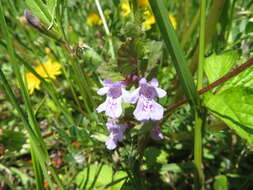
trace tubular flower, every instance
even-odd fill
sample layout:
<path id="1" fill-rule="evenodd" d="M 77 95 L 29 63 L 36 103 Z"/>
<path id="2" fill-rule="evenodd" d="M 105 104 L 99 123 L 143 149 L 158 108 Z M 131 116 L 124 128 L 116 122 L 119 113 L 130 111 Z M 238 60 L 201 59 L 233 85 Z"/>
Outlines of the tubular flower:
<path id="1" fill-rule="evenodd" d="M 120 5 L 121 11 L 121 16 L 123 17 L 127 17 L 131 12 L 131 10 L 130 5 L 128 1 L 124 2 L 123 1 Z"/>
<path id="2" fill-rule="evenodd" d="M 158 88 L 159 84 L 156 78 L 152 79 L 148 84 L 145 78 L 142 78 L 139 82 L 139 87 L 135 90 L 134 90 L 132 94 L 128 96 L 127 101 L 130 103 L 135 103 L 138 101 L 136 108 L 133 114 L 137 120 L 142 121 L 152 120 L 157 121 L 161 119 L 162 119 L 163 115 L 164 109 L 161 105 L 156 102 L 155 100 L 157 97 L 161 98 L 165 96 L 167 92 L 160 88 Z"/>
<path id="3" fill-rule="evenodd" d="M 152 139 L 157 140 L 162 140 L 164 137 L 162 133 L 160 132 L 160 128 L 157 122 L 151 129 L 150 131 L 150 135 Z"/>
<path id="4" fill-rule="evenodd" d="M 97 107 L 97 112 L 100 112 L 98 113 L 105 111 L 106 115 L 112 118 L 119 118 L 122 112 L 122 108 L 121 103 L 123 97 L 124 101 L 128 95 L 128 93 L 125 89 L 125 87 L 122 83 L 117 81 L 113 83 L 112 84 L 112 80 L 108 79 L 106 80 L 104 80 L 103 83 L 104 87 L 98 90 L 97 93 L 97 94 L 102 95 L 107 95 L 106 101 Z"/>
<path id="5" fill-rule="evenodd" d="M 107 128 L 110 133 L 108 139 L 105 144 L 106 144 L 107 149 L 112 150 L 116 148 L 117 147 L 117 143 L 123 140 L 124 136 L 124 133 L 127 127 L 127 125 L 125 124 L 116 124 L 117 120 L 118 119 L 108 119 L 107 123 L 106 124 Z"/>
<path id="6" fill-rule="evenodd" d="M 35 71 L 42 77 L 46 79 L 51 79 L 55 80 L 57 75 L 60 75 L 61 73 L 61 67 L 60 63 L 56 61 L 49 60 L 45 62 L 42 62 L 44 63 L 38 65 L 35 67 Z M 41 81 L 36 76 L 29 72 L 25 75 L 26 78 L 29 94 L 33 94 L 33 93 L 35 89 L 39 90 Z"/>
<path id="7" fill-rule="evenodd" d="M 137 4 L 139 8 L 145 8 L 150 6 L 150 5 L 148 0 L 138 0 Z"/>
<path id="8" fill-rule="evenodd" d="M 100 17 L 97 13 L 91 13 L 90 15 L 89 13 L 87 20 L 87 24 L 91 26 L 100 25 L 102 24 L 102 21 Z"/>

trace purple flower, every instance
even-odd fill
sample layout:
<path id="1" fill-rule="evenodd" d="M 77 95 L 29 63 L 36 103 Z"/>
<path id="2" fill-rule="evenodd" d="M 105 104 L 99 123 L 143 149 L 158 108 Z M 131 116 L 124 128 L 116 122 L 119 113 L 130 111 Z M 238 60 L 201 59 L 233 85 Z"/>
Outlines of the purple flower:
<path id="1" fill-rule="evenodd" d="M 160 128 L 157 122 L 151 129 L 150 131 L 150 135 L 152 139 L 157 140 L 162 140 L 164 137 L 162 133 L 160 132 Z"/>
<path id="2" fill-rule="evenodd" d="M 106 145 L 107 149 L 112 150 L 116 148 L 118 142 L 122 141 L 124 136 L 124 133 L 127 127 L 127 125 L 125 124 L 116 124 L 117 120 L 115 119 L 109 119 L 107 123 L 106 124 L 108 131 L 109 129 L 110 134 L 107 141 L 106 140 Z"/>
<path id="3" fill-rule="evenodd" d="M 106 80 L 104 80 L 103 83 L 104 87 L 98 90 L 97 92 L 99 95 L 103 95 L 107 94 L 107 97 L 105 102 L 98 106 L 96 110 L 100 113 L 101 112 L 105 111 L 107 116 L 111 117 L 112 118 L 117 118 L 121 115 L 122 111 L 121 102 L 123 97 L 124 101 L 125 99 L 128 95 L 128 93 L 125 89 L 125 87 L 122 83 L 117 81 L 113 83 L 112 84 L 112 80 L 108 79 Z"/>
<path id="4" fill-rule="evenodd" d="M 136 108 L 133 114 L 134 114 L 135 118 L 140 121 L 154 120 L 156 121 L 162 119 L 163 115 L 164 109 L 161 105 L 156 102 L 155 100 L 157 97 L 161 98 L 165 96 L 166 96 L 166 91 L 160 88 L 158 88 L 159 84 L 156 78 L 152 79 L 148 84 L 145 78 L 142 78 L 139 82 L 139 87 L 135 90 L 133 92 L 129 97 L 128 95 L 127 101 L 130 103 L 136 103 L 138 99 L 138 102 Z"/>

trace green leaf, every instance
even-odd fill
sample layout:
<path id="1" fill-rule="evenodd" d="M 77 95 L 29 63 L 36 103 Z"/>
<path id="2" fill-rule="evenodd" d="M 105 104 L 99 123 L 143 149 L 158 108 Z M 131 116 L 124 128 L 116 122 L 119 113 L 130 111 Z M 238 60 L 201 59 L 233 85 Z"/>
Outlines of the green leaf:
<path id="1" fill-rule="evenodd" d="M 148 65 L 147 72 L 150 72 L 156 65 L 161 58 L 162 54 L 163 43 L 160 41 L 149 41 L 151 42 L 147 42 L 149 43 L 147 44 L 150 49 L 149 48 L 150 53 L 149 51 Z"/>
<path id="2" fill-rule="evenodd" d="M 108 165 L 104 165 L 101 170 L 98 177 L 95 185 L 93 186 L 96 187 L 103 186 L 109 184 L 113 181 L 115 181 L 122 178 L 127 176 L 127 174 L 126 173 L 122 171 L 117 171 L 114 175 L 112 167 Z M 77 175 L 76 179 L 76 183 L 79 185 L 81 185 L 83 179 L 87 180 L 86 179 L 87 176 L 89 178 L 88 183 L 86 187 L 90 187 L 93 181 L 96 176 L 97 170 L 99 166 L 95 164 L 94 164 L 90 166 L 90 170 L 89 177 L 87 175 L 87 168 L 86 168 L 81 172 Z M 124 180 L 117 183 L 109 188 L 111 190 L 116 190 L 120 189 L 120 188 L 124 182 Z"/>
<path id="3" fill-rule="evenodd" d="M 253 67 L 251 67 L 249 68 L 226 82 L 222 87 L 220 91 L 223 91 L 233 87 L 236 87 L 241 86 L 239 87 L 253 88 Z"/>
<path id="4" fill-rule="evenodd" d="M 164 164 L 161 169 L 161 172 L 166 172 L 164 171 L 168 172 L 181 173 L 182 171 L 181 167 L 177 164 L 175 163 L 172 163 L 168 164 Z"/>
<path id="5" fill-rule="evenodd" d="M 50 16 L 51 14 L 51 19 L 50 26 L 49 27 L 53 26 L 54 21 L 56 14 L 56 9 L 58 1 L 59 0 L 47 0 L 47 6 L 49 10 Z"/>
<path id="6" fill-rule="evenodd" d="M 237 57 L 238 59 L 238 54 L 234 51 L 230 51 L 219 55 L 213 54 L 205 60 L 204 70 L 207 76 L 209 83 L 211 83 L 215 81 L 229 72 L 236 63 Z"/>
<path id="7" fill-rule="evenodd" d="M 157 161 L 157 159 L 161 152 L 158 148 L 154 147 L 149 147 L 145 149 L 144 154 L 145 159 L 148 166 L 151 167 L 158 164 Z"/>
<path id="8" fill-rule="evenodd" d="M 252 110 L 253 102 L 253 90 L 248 88 L 238 87 L 229 89 L 217 95 L 213 95 L 210 93 L 204 96 L 204 102 L 206 106 L 211 112 L 215 116 L 223 121 L 233 130 L 239 135 L 243 138 L 248 141 L 249 144 L 253 145 L 253 108 Z"/>
<path id="9" fill-rule="evenodd" d="M 50 13 L 49 13 L 47 8 L 46 5 L 39 0 L 26 0 L 26 4 L 35 16 L 37 16 L 40 20 L 44 22 L 45 24 L 50 25 L 51 19 Z"/>
<path id="10" fill-rule="evenodd" d="M 3 130 L 3 135 L 0 136 L 0 144 L 2 144 L 8 149 L 11 151 L 19 151 L 26 142 L 26 138 L 24 134 L 23 133 L 9 130 Z"/>
<path id="11" fill-rule="evenodd" d="M 90 49 L 85 50 L 83 57 L 83 58 L 85 62 L 89 63 L 90 64 L 86 66 L 89 67 L 94 71 L 96 71 L 98 67 L 102 64 L 105 64 L 105 62 L 101 56 L 101 54 L 100 56 L 97 52 L 90 48 Z"/>
<path id="12" fill-rule="evenodd" d="M 218 175 L 220 176 L 216 176 L 215 179 L 214 186 L 214 190 L 228 190 L 228 181 L 226 176 L 224 175 Z"/>
<path id="13" fill-rule="evenodd" d="M 57 5 L 57 0 L 47 0 L 47 4 L 50 14 L 53 15 L 55 11 L 55 9 Z"/>
<path id="14" fill-rule="evenodd" d="M 118 51 L 118 60 L 117 58 L 118 70 L 123 74 L 121 75 L 126 76 L 132 73 L 136 73 L 138 64 L 137 53 L 136 54 L 138 42 L 137 40 L 128 40 L 127 42 L 123 43 L 120 47 Z"/>

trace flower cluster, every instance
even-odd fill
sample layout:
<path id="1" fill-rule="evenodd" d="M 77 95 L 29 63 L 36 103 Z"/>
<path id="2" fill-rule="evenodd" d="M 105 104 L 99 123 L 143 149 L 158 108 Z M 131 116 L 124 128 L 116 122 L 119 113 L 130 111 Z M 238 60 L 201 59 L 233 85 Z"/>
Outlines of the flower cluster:
<path id="1" fill-rule="evenodd" d="M 143 30 L 147 31 L 151 29 L 153 24 L 157 23 L 156 22 L 155 18 L 151 10 L 151 8 L 148 0 L 138 0 L 137 3 L 137 7 L 141 10 L 143 11 L 143 16 L 144 20 L 142 24 L 142 26 Z M 129 3 L 129 1 L 124 1 L 120 3 L 121 15 L 123 17 L 128 17 L 128 16 L 131 12 L 131 7 Z M 168 13 L 168 18 L 171 22 L 174 28 L 176 29 L 177 27 L 177 22 L 174 16 L 170 13 Z"/>
<path id="2" fill-rule="evenodd" d="M 130 5 L 128 1 L 124 1 L 126 2 L 122 2 L 120 5 L 121 11 L 121 15 L 122 17 L 126 17 L 131 13 L 131 9 Z"/>
<path id="3" fill-rule="evenodd" d="M 133 104 L 138 103 L 133 113 L 135 119 L 142 122 L 155 121 L 155 125 L 151 128 L 150 135 L 154 140 L 159 140 L 163 139 L 163 135 L 161 134 L 160 129 L 157 122 L 163 118 L 164 109 L 161 105 L 156 102 L 156 99 L 166 96 L 166 91 L 158 87 L 159 85 L 157 79 L 153 79 L 149 82 L 143 77 L 139 82 L 139 87 L 130 93 L 125 89 L 125 85 L 121 82 L 117 81 L 113 83 L 112 80 L 108 79 L 103 81 L 103 88 L 99 89 L 97 93 L 100 95 L 107 95 L 105 102 L 98 106 L 97 112 L 104 112 L 109 117 L 108 121 L 106 125 L 108 130 L 110 134 L 106 143 L 107 148 L 111 150 L 116 148 L 118 142 L 123 140 L 125 130 L 127 129 L 127 124 L 118 124 L 120 115 L 122 114 L 122 101 Z"/>

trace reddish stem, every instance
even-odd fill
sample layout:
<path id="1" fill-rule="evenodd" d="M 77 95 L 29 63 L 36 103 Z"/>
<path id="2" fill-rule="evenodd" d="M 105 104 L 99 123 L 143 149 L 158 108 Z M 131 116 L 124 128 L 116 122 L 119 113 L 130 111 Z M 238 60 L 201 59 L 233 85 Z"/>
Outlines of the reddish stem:
<path id="1" fill-rule="evenodd" d="M 227 81 L 233 77 L 237 75 L 243 71 L 247 69 L 253 65 L 253 57 L 246 62 L 236 68 L 232 71 L 228 73 L 219 79 L 205 87 L 198 91 L 199 96 L 200 95 L 210 90 Z M 189 102 L 188 101 L 187 99 L 184 99 L 174 104 L 167 109 L 164 116 L 164 120 L 176 109 L 182 105 L 183 105 Z"/>

